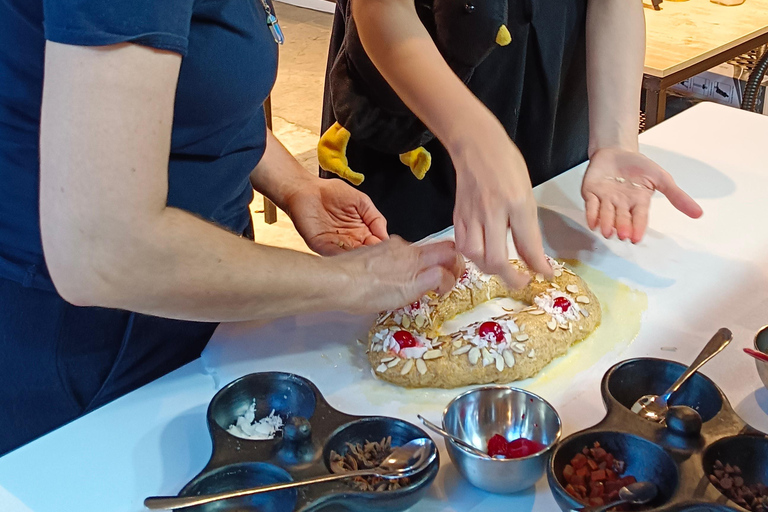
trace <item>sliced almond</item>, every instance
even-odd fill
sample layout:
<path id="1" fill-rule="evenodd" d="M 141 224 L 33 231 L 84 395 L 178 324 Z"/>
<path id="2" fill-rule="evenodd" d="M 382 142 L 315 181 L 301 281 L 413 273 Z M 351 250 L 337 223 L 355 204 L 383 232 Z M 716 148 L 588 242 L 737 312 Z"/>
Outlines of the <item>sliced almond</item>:
<path id="1" fill-rule="evenodd" d="M 457 349 L 452 352 L 452 355 L 456 356 L 461 355 L 467 353 L 472 349 L 472 345 L 465 345 Z"/>
<path id="2" fill-rule="evenodd" d="M 536 309 L 534 310 L 529 312 L 530 315 L 532 315 L 536 316 L 541 315 L 545 313 L 545 311 L 541 309 Z"/>
<path id="3" fill-rule="evenodd" d="M 555 283 L 551 283 L 551 286 L 555 289 L 559 290 L 560 288 L 560 286 L 559 285 Z"/>
<path id="4" fill-rule="evenodd" d="M 538 310 L 537 306 L 529 306 L 525 308 L 520 311 L 526 312 L 529 312 Z"/>
<path id="5" fill-rule="evenodd" d="M 414 365 L 414 360 L 412 359 L 408 359 L 403 366 L 400 371 L 400 375 L 405 375 L 409 373 L 412 369 Z"/>
<path id="6" fill-rule="evenodd" d="M 555 331 L 557 328 L 557 321 L 553 318 L 552 318 L 547 322 L 547 326 L 550 331 Z"/>
<path id="7" fill-rule="evenodd" d="M 482 348 L 481 350 L 483 366 L 487 366 L 493 363 L 494 362 L 494 358 L 486 348 Z"/>
<path id="8" fill-rule="evenodd" d="M 499 372 L 503 371 L 505 367 L 505 362 L 502 355 L 497 353 L 494 356 L 496 368 Z"/>
<path id="9" fill-rule="evenodd" d="M 390 368 L 392 368 L 396 366 L 400 363 L 400 359 L 398 358 L 396 358 L 386 364 Z"/>
<path id="10" fill-rule="evenodd" d="M 528 352 L 528 357 L 530 358 L 534 358 L 535 356 L 535 351 L 536 350 L 532 349 Z"/>
<path id="11" fill-rule="evenodd" d="M 577 285 L 573 284 L 570 284 L 566 286 L 566 289 L 569 293 L 576 294 L 579 292 L 579 289 Z"/>
<path id="12" fill-rule="evenodd" d="M 380 363 L 388 363 L 396 359 L 395 357 L 388 357 L 381 359 Z"/>
<path id="13" fill-rule="evenodd" d="M 528 340 L 529 339 L 529 335 L 524 333 L 520 333 L 515 336 L 515 339 L 519 342 L 523 342 Z"/>
<path id="14" fill-rule="evenodd" d="M 579 303 L 585 304 L 589 304 L 590 302 L 589 296 L 581 295 L 576 298 L 576 301 Z"/>
<path id="15" fill-rule="evenodd" d="M 377 367 L 376 371 L 380 373 L 385 373 L 388 368 L 386 364 L 381 364 Z"/>
<path id="16" fill-rule="evenodd" d="M 580 309 L 580 313 L 586 318 L 590 317 L 589 316 L 589 312 L 585 309 L 581 308 L 583 309 Z"/>
<path id="17" fill-rule="evenodd" d="M 407 316 L 403 316 L 401 323 L 402 327 L 406 329 L 407 329 L 410 327 L 411 323 L 411 321 L 409 317 Z"/>
<path id="18" fill-rule="evenodd" d="M 371 351 L 376 352 L 381 351 L 379 350 L 383 347 L 379 344 L 375 343 L 371 345 Z"/>
<path id="19" fill-rule="evenodd" d="M 425 362 L 421 359 L 417 359 L 416 362 L 416 367 L 418 372 L 422 375 L 426 374 L 427 372 L 427 367 Z"/>
<path id="20" fill-rule="evenodd" d="M 576 274 L 572 271 L 566 267 L 565 268 L 564 266 L 563 271 L 573 276 L 576 276 Z"/>
<path id="21" fill-rule="evenodd" d="M 481 353 L 479 348 L 478 347 L 474 347 L 469 351 L 468 356 L 469 362 L 473 365 L 477 364 L 481 356 Z"/>
<path id="22" fill-rule="evenodd" d="M 555 269 L 553 272 L 553 273 L 555 277 L 559 277 L 562 276 L 562 271 L 558 269 Z"/>
<path id="23" fill-rule="evenodd" d="M 442 351 L 437 349 L 432 349 L 434 350 L 429 350 L 423 355 L 423 359 L 426 360 L 436 359 L 442 357 L 443 355 Z"/>
<path id="24" fill-rule="evenodd" d="M 458 349 L 462 347 L 462 341 L 460 338 L 455 340 L 454 339 L 453 344 L 454 348 Z"/>
<path id="25" fill-rule="evenodd" d="M 414 321 L 417 327 L 417 328 L 421 328 L 425 325 L 426 321 L 426 317 L 422 314 L 418 314 L 415 318 Z"/>
<path id="26" fill-rule="evenodd" d="M 525 352 L 525 347 L 523 344 L 519 343 L 513 343 L 511 346 L 511 350 L 512 350 L 517 353 L 521 354 Z"/>
<path id="27" fill-rule="evenodd" d="M 538 282 L 540 283 L 545 281 L 543 274 L 539 273 L 536 273 L 534 278 L 536 282 Z"/>
<path id="28" fill-rule="evenodd" d="M 569 330 L 569 325 L 567 324 L 560 324 L 559 327 L 563 330 Z"/>
<path id="29" fill-rule="evenodd" d="M 512 351 L 507 349 L 503 351 L 502 355 L 505 363 L 508 368 L 512 368 L 513 367 L 515 363 L 515 359 L 514 354 Z"/>

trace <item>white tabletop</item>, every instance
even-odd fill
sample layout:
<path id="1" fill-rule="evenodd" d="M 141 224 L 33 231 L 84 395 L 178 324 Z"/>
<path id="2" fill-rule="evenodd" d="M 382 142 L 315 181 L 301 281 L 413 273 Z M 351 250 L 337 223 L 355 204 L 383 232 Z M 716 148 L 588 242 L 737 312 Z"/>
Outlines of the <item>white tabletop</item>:
<path id="1" fill-rule="evenodd" d="M 760 326 L 768 322 L 768 240 L 766 196 L 768 177 L 768 117 L 707 103 L 682 113 L 641 135 L 642 151 L 664 166 L 704 208 L 704 218 L 694 221 L 678 213 L 660 197 L 655 197 L 648 234 L 638 246 L 594 236 L 585 226 L 579 190 L 583 165 L 536 188 L 549 253 L 556 257 L 579 259 L 605 307 L 606 330 L 595 334 L 598 343 L 580 345 L 546 371 L 544 377 L 520 383 L 548 399 L 560 411 L 566 435 L 595 423 L 605 414 L 598 388 L 603 373 L 614 363 L 631 357 L 652 356 L 688 362 L 718 328 L 727 325 L 735 334 L 734 342 L 703 371 L 723 389 L 738 413 L 750 424 L 768 432 L 768 391 L 762 388 L 752 361 L 742 353 Z M 3 512 L 106 511 L 141 511 L 144 496 L 175 493 L 206 465 L 211 447 L 204 416 L 208 401 L 222 385 L 244 374 L 261 371 L 290 371 L 312 379 L 334 407 L 351 414 L 384 414 L 415 422 L 417 411 L 439 421 L 441 409 L 459 390 L 400 390 L 373 378 L 357 338 L 364 339 L 373 318 L 336 314 L 302 316 L 264 324 L 233 324 L 221 326 L 200 359 L 0 459 L 0 508 Z M 514 496 L 496 496 L 474 489 L 459 477 L 438 439 L 442 457 L 442 468 L 426 499 L 414 507 L 414 511 L 549 511 L 557 509 L 544 478 L 533 489 Z"/>

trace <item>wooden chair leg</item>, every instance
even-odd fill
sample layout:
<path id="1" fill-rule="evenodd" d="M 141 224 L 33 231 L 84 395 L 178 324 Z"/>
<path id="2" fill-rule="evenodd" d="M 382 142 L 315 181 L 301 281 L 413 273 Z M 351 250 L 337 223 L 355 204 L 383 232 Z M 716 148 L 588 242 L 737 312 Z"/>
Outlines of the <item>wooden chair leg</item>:
<path id="1" fill-rule="evenodd" d="M 266 197 L 264 197 L 264 215 L 265 223 L 270 224 L 274 224 L 277 220 L 277 209 L 274 203 Z M 271 130 L 272 128 L 272 120 L 271 97 L 270 95 L 264 103 L 264 107 L 267 127 Z"/>

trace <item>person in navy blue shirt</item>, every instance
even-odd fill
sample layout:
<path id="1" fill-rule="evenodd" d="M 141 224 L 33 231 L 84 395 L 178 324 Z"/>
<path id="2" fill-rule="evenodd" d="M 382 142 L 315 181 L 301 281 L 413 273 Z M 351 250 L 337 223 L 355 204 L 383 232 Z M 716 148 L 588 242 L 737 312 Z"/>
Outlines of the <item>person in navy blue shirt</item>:
<path id="1" fill-rule="evenodd" d="M 409 303 L 430 289 L 448 290 L 462 269 L 452 243 L 418 247 L 388 237 L 385 221 L 366 196 L 342 183 L 323 180 L 306 172 L 266 127 L 263 106 L 276 76 L 278 46 L 267 24 L 268 0 L 0 0 L 0 455 L 197 357 L 219 322 L 266 318 L 322 310 L 373 312 Z M 253 188 L 274 200 L 290 217 L 310 247 L 327 258 L 254 244 L 248 237 Z"/>

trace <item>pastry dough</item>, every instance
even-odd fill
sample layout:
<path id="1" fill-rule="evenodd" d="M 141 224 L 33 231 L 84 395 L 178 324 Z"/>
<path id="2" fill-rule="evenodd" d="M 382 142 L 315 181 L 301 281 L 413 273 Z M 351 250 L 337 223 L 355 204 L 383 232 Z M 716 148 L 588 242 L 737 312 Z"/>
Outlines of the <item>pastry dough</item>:
<path id="1" fill-rule="evenodd" d="M 550 258 L 554 271 L 553 281 L 548 281 L 540 274 L 531 275 L 530 283 L 522 290 L 511 290 L 497 277 L 484 274 L 471 262 L 467 262 L 467 270 L 451 291 L 443 296 L 429 294 L 412 304 L 398 310 L 382 313 L 370 331 L 368 357 L 375 374 L 382 379 L 401 386 L 412 388 L 422 387 L 451 388 L 473 384 L 504 383 L 532 377 L 556 357 L 564 354 L 571 345 L 587 337 L 601 323 L 600 303 L 581 278 L 561 264 Z M 484 321 L 473 323 L 454 333 L 440 335 L 440 328 L 444 322 L 490 299 L 508 297 L 527 304 L 525 308 Z M 531 274 L 522 261 L 512 259 L 513 266 Z"/>

